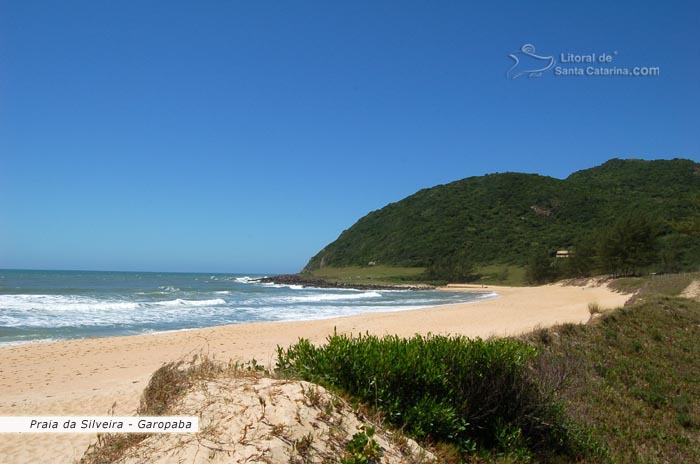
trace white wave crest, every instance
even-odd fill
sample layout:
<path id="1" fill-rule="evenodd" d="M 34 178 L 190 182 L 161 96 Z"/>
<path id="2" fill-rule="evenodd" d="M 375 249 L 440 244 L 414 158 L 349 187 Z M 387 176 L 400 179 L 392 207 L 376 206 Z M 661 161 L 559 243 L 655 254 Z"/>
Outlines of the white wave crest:
<path id="1" fill-rule="evenodd" d="M 182 289 L 172 286 L 160 286 L 159 289 L 160 290 L 163 292 L 169 292 L 167 293 L 177 292 L 181 290 Z"/>
<path id="2" fill-rule="evenodd" d="M 148 302 L 138 301 L 100 300 L 88 297 L 78 296 L 48 295 L 0 295 L 0 309 L 18 311 L 71 312 L 129 311 L 151 306 L 162 307 L 180 307 L 185 306 L 198 307 L 223 305 L 227 302 L 221 298 L 201 300 L 188 300 L 180 299 Z"/>
<path id="3" fill-rule="evenodd" d="M 351 294 L 344 294 L 332 293 L 313 295 L 309 295 L 285 297 L 280 298 L 281 301 L 294 303 L 297 302 L 311 302 L 334 301 L 339 301 L 360 299 L 373 298 L 380 298 L 382 297 L 381 293 L 374 291 Z"/>
<path id="4" fill-rule="evenodd" d="M 49 295 L 21 295 L 0 295 L 0 309 L 5 309 L 19 311 L 30 311 L 34 310 L 51 311 L 90 311 L 113 310 L 129 310 L 136 309 L 140 306 L 138 302 L 116 301 L 111 300 L 105 301 L 87 297 L 75 296 Z"/>
<path id="5" fill-rule="evenodd" d="M 215 299 L 201 300 L 186 300 L 178 298 L 174 300 L 154 302 L 153 305 L 160 306 L 191 306 L 195 307 L 202 306 L 212 306 L 226 304 L 226 301 L 220 298 Z"/>
<path id="6" fill-rule="evenodd" d="M 485 293 L 481 294 L 476 297 L 477 300 L 488 299 L 490 299 L 500 297 L 500 296 L 498 293 L 494 292 L 488 292 L 490 293 Z"/>

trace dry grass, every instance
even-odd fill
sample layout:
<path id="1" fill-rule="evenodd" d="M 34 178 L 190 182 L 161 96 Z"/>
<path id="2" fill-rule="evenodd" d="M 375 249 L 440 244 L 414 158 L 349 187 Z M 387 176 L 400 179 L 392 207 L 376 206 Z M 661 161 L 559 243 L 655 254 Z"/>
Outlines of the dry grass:
<path id="1" fill-rule="evenodd" d="M 642 301 L 646 298 L 655 295 L 677 296 L 695 280 L 700 279 L 700 273 L 695 272 L 692 273 L 652 275 L 640 277 L 633 277 L 616 279 L 609 284 L 610 289 L 623 293 L 632 294 L 633 296 L 628 302 L 629 305 Z"/>
<path id="2" fill-rule="evenodd" d="M 220 363 L 205 354 L 195 354 L 188 362 L 181 360 L 165 364 L 153 373 L 143 393 L 136 414 L 143 416 L 155 416 L 166 415 L 171 407 L 195 382 L 210 378 L 225 373 L 235 376 L 261 375 L 260 366 L 254 361 L 242 364 L 236 363 Z M 106 433 L 97 435 L 97 442 L 90 445 L 83 456 L 79 461 L 80 464 L 109 464 L 117 461 L 131 448 L 148 438 L 151 434 L 143 433 Z"/>

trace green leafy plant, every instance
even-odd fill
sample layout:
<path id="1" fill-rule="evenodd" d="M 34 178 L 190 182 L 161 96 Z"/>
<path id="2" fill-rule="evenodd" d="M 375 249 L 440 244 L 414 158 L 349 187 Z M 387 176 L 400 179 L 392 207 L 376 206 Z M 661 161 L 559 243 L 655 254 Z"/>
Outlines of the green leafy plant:
<path id="1" fill-rule="evenodd" d="M 341 460 L 341 464 L 371 464 L 378 463 L 382 456 L 383 452 L 380 446 L 373 437 L 375 433 L 375 428 L 371 427 L 365 427 L 359 432 L 355 433 L 346 446 L 347 456 Z"/>
<path id="2" fill-rule="evenodd" d="M 523 446 L 535 448 L 552 447 L 566 454 L 569 443 L 566 424 L 560 408 L 540 382 L 531 377 L 529 367 L 538 351 L 529 344 L 509 339 L 487 340 L 440 336 L 417 336 L 407 339 L 391 336 L 380 338 L 370 335 L 355 337 L 334 334 L 323 346 L 318 347 L 303 339 L 287 349 L 278 348 L 277 370 L 288 375 L 340 389 L 377 408 L 386 420 L 399 427 L 415 438 L 451 443 L 457 446 L 474 444 L 488 448 L 501 446 L 498 436 L 503 424 L 510 424 L 521 432 Z"/>

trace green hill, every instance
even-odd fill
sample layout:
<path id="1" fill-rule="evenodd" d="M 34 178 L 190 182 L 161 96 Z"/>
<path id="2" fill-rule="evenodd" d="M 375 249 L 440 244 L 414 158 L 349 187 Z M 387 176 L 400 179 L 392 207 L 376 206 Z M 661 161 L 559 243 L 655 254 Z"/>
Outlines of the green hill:
<path id="1" fill-rule="evenodd" d="M 525 265 L 535 249 L 552 253 L 558 249 L 572 248 L 592 238 L 600 229 L 608 227 L 621 217 L 642 213 L 653 219 L 661 241 L 679 232 L 699 214 L 696 198 L 700 195 L 700 164 L 683 159 L 649 161 L 612 159 L 602 165 L 574 173 L 564 180 L 532 174 L 504 173 L 468 178 L 422 190 L 400 201 L 366 215 L 311 259 L 304 270 L 311 271 L 325 267 L 366 266 L 371 262 L 391 266 L 424 267 L 450 256 L 458 256 L 476 265 L 501 264 Z M 683 245 L 685 261 L 695 260 L 699 252 L 685 241 Z"/>

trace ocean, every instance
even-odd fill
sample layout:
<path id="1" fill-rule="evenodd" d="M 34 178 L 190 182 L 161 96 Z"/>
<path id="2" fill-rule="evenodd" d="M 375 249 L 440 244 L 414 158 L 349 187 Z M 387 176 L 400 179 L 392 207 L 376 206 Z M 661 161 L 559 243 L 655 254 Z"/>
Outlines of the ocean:
<path id="1" fill-rule="evenodd" d="M 364 290 L 305 288 L 293 285 L 264 284 L 252 282 L 263 275 L 180 273 L 56 271 L 0 270 L 0 345 L 79 338 L 153 333 L 250 322 L 311 320 L 374 312 L 396 311 L 479 300 L 497 296 L 491 294 L 404 290 Z"/>

